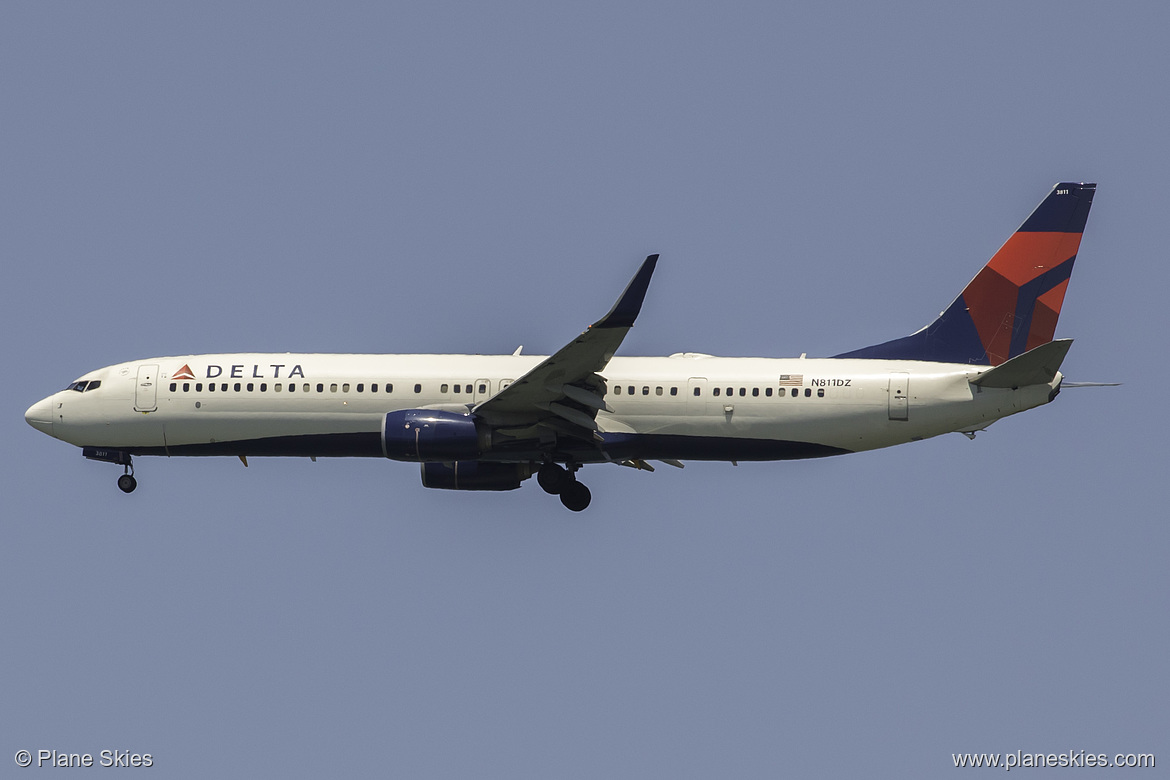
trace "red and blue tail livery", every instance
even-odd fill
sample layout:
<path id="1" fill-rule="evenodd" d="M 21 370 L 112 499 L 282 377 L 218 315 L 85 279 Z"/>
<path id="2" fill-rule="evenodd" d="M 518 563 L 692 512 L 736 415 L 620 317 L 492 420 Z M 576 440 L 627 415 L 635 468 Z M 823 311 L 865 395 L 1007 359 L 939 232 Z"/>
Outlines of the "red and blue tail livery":
<path id="1" fill-rule="evenodd" d="M 836 357 L 942 362 L 997 366 L 1032 349 L 1052 341 L 1060 311 L 1095 191 L 1096 184 L 1063 182 L 1057 185 L 952 303 L 933 323 L 909 336 L 842 354 Z"/>

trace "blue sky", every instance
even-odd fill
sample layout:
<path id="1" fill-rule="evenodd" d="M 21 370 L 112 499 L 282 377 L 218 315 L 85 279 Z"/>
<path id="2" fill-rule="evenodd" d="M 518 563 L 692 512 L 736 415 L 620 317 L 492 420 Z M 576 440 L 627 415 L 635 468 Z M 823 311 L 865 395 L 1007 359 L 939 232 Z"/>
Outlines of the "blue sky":
<path id="1" fill-rule="evenodd" d="M 157 777 L 378 774 L 419 777 L 939 776 L 959 752 L 1151 752 L 1169 762 L 1165 409 L 1166 363 L 1158 346 L 1170 277 L 1159 236 L 1166 212 L 1167 10 L 1157 3 L 846 4 L 507 3 L 6 4 L 0 14 L 0 251 L 4 268 L 3 521 L 0 525 L 0 762 L 22 749 L 151 752 Z M 1120 389 L 1066 391 L 1055 404 L 997 424 L 972 443 L 959 436 L 824 461 L 583 471 L 595 497 L 588 512 L 572 516 L 532 485 L 500 496 L 424 490 L 412 465 L 375 461 L 140 459 L 132 497 L 115 489 L 116 470 L 30 429 L 21 418 L 26 406 L 100 365 L 159 355 L 230 351 L 416 352 L 549 353 L 604 313 L 648 252 L 663 256 L 625 354 L 830 355 L 915 331 L 940 311 L 1058 180 L 1100 184 L 1057 333 L 1077 340 L 1064 367 L 1069 379 L 1124 381 Z"/>

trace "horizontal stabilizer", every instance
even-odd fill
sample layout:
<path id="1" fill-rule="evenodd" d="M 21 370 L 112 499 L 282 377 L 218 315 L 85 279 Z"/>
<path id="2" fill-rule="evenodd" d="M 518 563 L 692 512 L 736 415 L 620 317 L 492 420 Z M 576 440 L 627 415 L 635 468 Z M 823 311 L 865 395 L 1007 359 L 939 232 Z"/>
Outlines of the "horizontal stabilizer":
<path id="1" fill-rule="evenodd" d="M 1051 383 L 1057 373 L 1072 343 L 1072 339 L 1061 339 L 1042 344 L 983 373 L 971 380 L 971 384 L 992 388 L 1014 388 L 1031 385 Z"/>

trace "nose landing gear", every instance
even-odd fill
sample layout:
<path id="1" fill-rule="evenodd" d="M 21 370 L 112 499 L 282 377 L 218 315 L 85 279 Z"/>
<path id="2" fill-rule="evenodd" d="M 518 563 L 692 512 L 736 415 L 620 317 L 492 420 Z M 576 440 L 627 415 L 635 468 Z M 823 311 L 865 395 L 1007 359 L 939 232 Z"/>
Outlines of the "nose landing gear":
<path id="1" fill-rule="evenodd" d="M 88 459 L 112 463 L 124 466 L 124 474 L 117 479 L 117 486 L 125 493 L 132 493 L 138 485 L 135 478 L 131 455 L 126 451 L 87 447 L 82 450 L 83 456 Z"/>
<path id="2" fill-rule="evenodd" d="M 134 476 L 130 474 L 124 474 L 118 478 L 117 482 L 118 486 L 123 492 L 128 493 L 133 492 L 137 486 L 137 482 Z"/>
<path id="3" fill-rule="evenodd" d="M 579 512 L 587 508 L 591 501 L 591 493 L 585 485 L 577 481 L 575 474 L 581 465 L 571 463 L 567 469 L 554 462 L 549 461 L 543 464 L 537 472 L 537 482 L 546 493 L 559 496 L 562 503 L 569 511 Z"/>
<path id="4" fill-rule="evenodd" d="M 138 481 L 135 478 L 135 464 L 130 462 L 130 456 L 126 454 L 125 474 L 118 478 L 118 489 L 125 493 L 132 493 L 138 485 Z"/>

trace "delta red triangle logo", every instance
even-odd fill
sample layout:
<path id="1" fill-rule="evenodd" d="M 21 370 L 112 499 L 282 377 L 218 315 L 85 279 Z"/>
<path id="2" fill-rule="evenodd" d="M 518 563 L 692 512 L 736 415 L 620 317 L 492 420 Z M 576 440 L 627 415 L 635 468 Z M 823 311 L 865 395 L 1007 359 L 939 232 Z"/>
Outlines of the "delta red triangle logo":
<path id="1" fill-rule="evenodd" d="M 196 378 L 187 364 L 184 364 L 181 369 L 170 378 L 175 379 L 192 380 Z"/>

